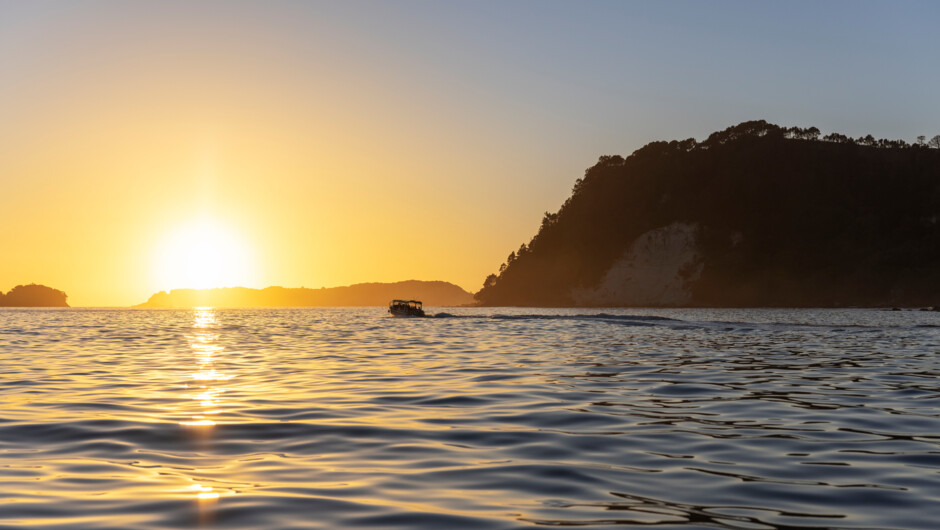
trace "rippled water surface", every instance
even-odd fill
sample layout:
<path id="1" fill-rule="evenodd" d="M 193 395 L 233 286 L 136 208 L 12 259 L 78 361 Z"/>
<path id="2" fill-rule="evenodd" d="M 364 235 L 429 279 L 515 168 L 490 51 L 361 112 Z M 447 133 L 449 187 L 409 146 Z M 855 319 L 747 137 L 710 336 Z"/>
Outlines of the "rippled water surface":
<path id="1" fill-rule="evenodd" d="M 377 308 L 357 309 L 199 310 L 0 310 L 0 527 L 52 528 L 301 528 L 305 527 L 510 528 L 550 525 L 763 528 L 936 528 L 940 519 L 940 314 L 867 310 L 614 310 L 452 309 L 428 319 L 393 319 Z"/>

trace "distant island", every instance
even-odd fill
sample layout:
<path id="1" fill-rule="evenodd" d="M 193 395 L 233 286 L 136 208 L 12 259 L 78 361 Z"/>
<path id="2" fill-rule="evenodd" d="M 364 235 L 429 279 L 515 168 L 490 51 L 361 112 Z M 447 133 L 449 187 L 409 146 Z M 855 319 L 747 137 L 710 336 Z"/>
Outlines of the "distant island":
<path id="1" fill-rule="evenodd" d="M 411 280 L 393 283 L 364 283 L 341 287 L 323 288 L 318 289 L 273 287 L 258 289 L 238 287 L 207 289 L 175 289 L 168 292 L 162 291 L 152 295 L 148 301 L 135 307 L 154 308 L 195 307 L 203 306 L 220 307 L 287 307 L 310 306 L 384 306 L 393 299 L 400 298 L 421 300 L 427 306 L 455 306 L 473 303 L 472 295 L 458 286 L 447 282 Z"/>
<path id="2" fill-rule="evenodd" d="M 900 140 L 879 140 L 870 135 L 854 139 L 836 132 L 822 137 L 818 128 L 781 127 L 762 120 L 746 122 L 712 134 L 705 140 L 662 141 L 650 143 L 628 157 L 604 156 L 575 183 L 572 194 L 555 214 L 547 212 L 535 237 L 510 254 L 497 273 L 491 274 L 475 297 L 482 306 L 683 306 L 756 307 L 922 306 L 940 304 L 940 135 L 911 144 Z"/>
<path id="3" fill-rule="evenodd" d="M 0 307 L 69 307 L 67 300 L 68 296 L 65 292 L 42 285 L 34 284 L 27 285 L 18 285 L 5 294 L 0 291 Z"/>

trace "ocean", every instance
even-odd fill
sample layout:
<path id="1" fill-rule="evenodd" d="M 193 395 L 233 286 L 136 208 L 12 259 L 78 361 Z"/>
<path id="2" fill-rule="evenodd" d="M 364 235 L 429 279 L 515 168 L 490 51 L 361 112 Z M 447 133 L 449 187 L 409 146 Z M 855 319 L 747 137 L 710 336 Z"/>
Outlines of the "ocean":
<path id="1" fill-rule="evenodd" d="M 940 522 L 940 313 L 884 310 L 427 308 L 434 319 L 389 318 L 382 308 L 201 309 L 189 310 L 79 309 L 0 309 L 0 528 L 400 528 L 404 529 L 527 528 L 542 526 L 649 526 L 659 528 L 795 529 L 800 528 L 937 528 Z"/>

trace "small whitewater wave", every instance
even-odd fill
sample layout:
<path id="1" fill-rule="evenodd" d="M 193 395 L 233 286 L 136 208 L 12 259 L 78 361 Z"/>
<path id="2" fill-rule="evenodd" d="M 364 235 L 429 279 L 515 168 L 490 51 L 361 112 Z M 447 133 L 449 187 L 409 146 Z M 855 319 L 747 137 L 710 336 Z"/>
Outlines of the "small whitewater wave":
<path id="1" fill-rule="evenodd" d="M 707 316 L 719 316 L 721 310 L 689 310 L 676 309 L 661 311 L 667 314 L 628 314 L 604 312 L 594 313 L 553 313 L 551 309 L 543 313 L 485 313 L 479 312 L 464 314 L 441 312 L 428 316 L 432 318 L 491 321 L 542 322 L 590 322 L 629 326 L 642 326 L 665 327 L 676 330 L 696 330 L 750 334 L 802 332 L 848 335 L 878 334 L 888 329 L 899 330 L 935 329 L 940 327 L 940 317 L 929 318 L 931 314 L 910 319 L 898 318 L 886 320 L 877 318 L 878 314 L 859 309 L 856 313 L 848 309 L 843 316 L 848 321 L 816 321 L 804 319 L 790 320 L 791 315 L 816 314 L 812 311 L 784 310 L 762 310 L 750 311 L 740 320 L 711 319 Z"/>
<path id="2" fill-rule="evenodd" d="M 512 315 L 510 314 L 498 314 L 490 315 L 489 318 L 507 320 L 606 320 L 648 322 L 655 322 L 678 321 L 677 319 L 659 316 L 645 315 L 618 315 L 606 313 L 598 313 L 596 314 L 581 314 L 563 315 L 541 314 Z"/>
<path id="3" fill-rule="evenodd" d="M 580 320 L 603 321 L 608 321 L 630 323 L 681 322 L 681 320 L 667 317 L 647 315 L 619 315 L 606 313 L 586 314 L 484 314 L 457 315 L 445 312 L 429 315 L 433 318 L 449 318 L 524 321 L 536 320 L 551 321 L 576 321 Z"/>

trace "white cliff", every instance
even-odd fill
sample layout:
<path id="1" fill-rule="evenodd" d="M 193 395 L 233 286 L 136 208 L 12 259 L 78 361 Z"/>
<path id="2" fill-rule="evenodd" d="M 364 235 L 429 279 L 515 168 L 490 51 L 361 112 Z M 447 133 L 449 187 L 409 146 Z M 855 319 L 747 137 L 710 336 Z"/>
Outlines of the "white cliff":
<path id="1" fill-rule="evenodd" d="M 697 225 L 685 223 L 674 223 L 647 232 L 638 237 L 611 267 L 595 288 L 572 288 L 572 298 L 576 304 L 594 306 L 642 306 L 681 305 L 691 302 L 690 284 L 699 278 L 702 268 L 701 257 L 697 249 L 696 235 Z"/>

